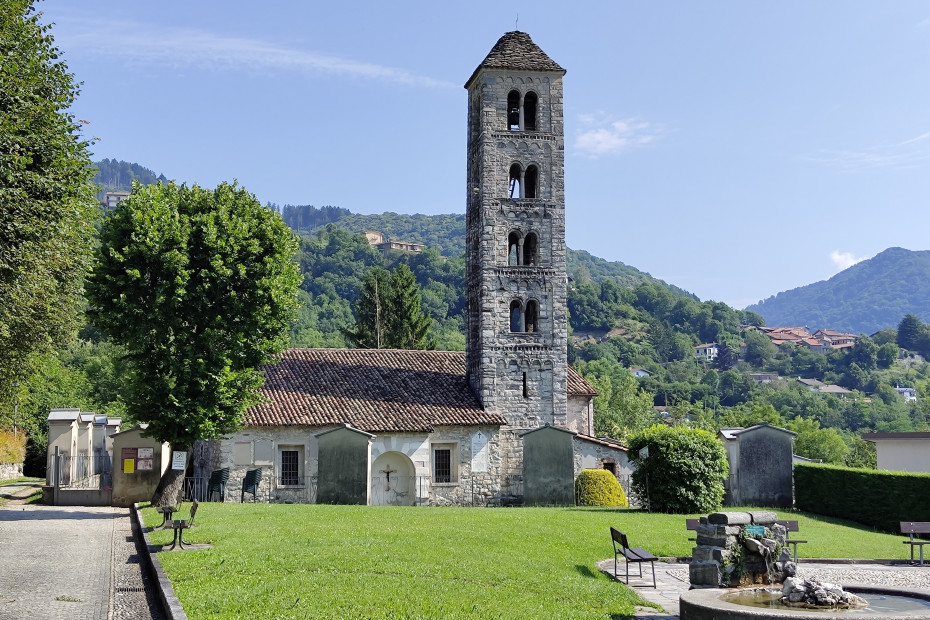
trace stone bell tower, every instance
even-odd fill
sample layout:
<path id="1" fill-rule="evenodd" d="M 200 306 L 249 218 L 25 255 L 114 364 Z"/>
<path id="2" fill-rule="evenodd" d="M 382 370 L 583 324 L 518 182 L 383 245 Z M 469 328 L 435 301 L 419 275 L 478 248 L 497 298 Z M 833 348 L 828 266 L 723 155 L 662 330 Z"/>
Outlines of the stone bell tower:
<path id="1" fill-rule="evenodd" d="M 548 424 L 564 428 L 567 414 L 567 347 L 566 270 L 562 77 L 566 71 L 550 58 L 524 32 L 515 31 L 504 34 L 468 80 L 468 141 L 466 258 L 467 336 L 466 349 L 468 381 L 486 410 L 496 411 L 508 421 L 511 431 L 536 428 Z"/>

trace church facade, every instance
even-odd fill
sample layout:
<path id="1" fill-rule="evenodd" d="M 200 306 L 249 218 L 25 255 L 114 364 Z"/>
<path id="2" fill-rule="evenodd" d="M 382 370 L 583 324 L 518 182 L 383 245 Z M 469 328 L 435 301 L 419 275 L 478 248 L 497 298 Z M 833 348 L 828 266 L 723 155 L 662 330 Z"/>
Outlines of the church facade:
<path id="1" fill-rule="evenodd" d="M 567 364 L 567 273 L 566 269 L 562 69 L 523 32 L 506 32 L 468 80 L 468 136 L 466 222 L 466 352 L 373 350 L 293 349 L 281 354 L 279 362 L 266 368 L 265 402 L 249 409 L 244 430 L 214 444 L 198 463 L 202 471 L 229 467 L 232 473 L 227 497 L 238 498 L 235 485 L 250 468 L 265 471 L 258 499 L 276 501 L 427 505 L 562 504 L 571 503 L 571 483 L 582 468 L 608 468 L 619 476 L 630 473 L 625 449 L 616 442 L 593 437 L 593 388 Z M 330 489 L 355 489 L 346 496 Z"/>

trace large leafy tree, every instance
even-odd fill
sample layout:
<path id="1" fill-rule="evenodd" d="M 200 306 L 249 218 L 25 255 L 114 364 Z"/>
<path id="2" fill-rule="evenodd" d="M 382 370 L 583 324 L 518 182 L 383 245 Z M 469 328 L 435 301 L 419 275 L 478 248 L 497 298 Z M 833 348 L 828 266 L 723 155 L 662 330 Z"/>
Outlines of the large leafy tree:
<path id="1" fill-rule="evenodd" d="M 98 262 L 88 284 L 92 318 L 100 331 L 126 347 L 130 386 L 124 400 L 135 419 L 148 423 L 147 435 L 171 443 L 174 450 L 188 450 L 195 440 L 219 437 L 240 427 L 245 408 L 257 402 L 263 376 L 258 367 L 286 345 L 286 329 L 296 310 L 299 272 L 293 258 L 297 250 L 297 241 L 279 216 L 235 184 L 222 184 L 213 190 L 169 184 L 143 187 L 138 185 L 103 226 Z M 168 469 L 157 489 L 152 502 L 175 502 L 184 474 Z"/>
<path id="2" fill-rule="evenodd" d="M 76 123 L 68 109 L 79 90 L 55 46 L 47 25 L 40 24 L 30 0 L 5 0 L 0 11 L 0 206 L 0 398 L 10 396 L 11 386 L 29 373 L 29 359 L 37 353 L 47 351 L 71 337 L 81 308 L 80 297 L 82 282 L 90 260 L 93 224 L 98 212 L 89 180 L 93 175 L 85 141 L 80 136 Z"/>

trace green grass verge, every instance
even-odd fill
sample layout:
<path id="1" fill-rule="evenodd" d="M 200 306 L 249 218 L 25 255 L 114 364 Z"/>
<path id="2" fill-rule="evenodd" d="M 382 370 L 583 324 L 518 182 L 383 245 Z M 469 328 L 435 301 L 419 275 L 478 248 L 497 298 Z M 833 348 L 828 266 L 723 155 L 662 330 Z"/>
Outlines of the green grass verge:
<path id="1" fill-rule="evenodd" d="M 197 527 L 184 533 L 188 541 L 215 545 L 211 550 L 159 553 L 159 558 L 190 618 L 277 618 L 310 617 L 397 618 L 601 618 L 630 616 L 641 601 L 634 591 L 601 575 L 594 567 L 595 561 L 613 557 L 608 529 L 611 525 L 627 532 L 632 543 L 661 556 L 689 556 L 692 548 L 682 515 L 651 514 L 621 509 L 577 508 L 516 508 L 512 509 L 379 507 L 201 503 L 196 519 Z M 799 520 L 799 537 L 812 541 L 800 547 L 800 557 L 905 558 L 901 538 L 840 521 L 801 513 L 779 512 L 779 517 Z M 172 531 L 153 531 L 149 537 L 154 544 L 170 544 Z M 142 511 L 148 527 L 158 526 L 162 518 L 150 507 Z"/>

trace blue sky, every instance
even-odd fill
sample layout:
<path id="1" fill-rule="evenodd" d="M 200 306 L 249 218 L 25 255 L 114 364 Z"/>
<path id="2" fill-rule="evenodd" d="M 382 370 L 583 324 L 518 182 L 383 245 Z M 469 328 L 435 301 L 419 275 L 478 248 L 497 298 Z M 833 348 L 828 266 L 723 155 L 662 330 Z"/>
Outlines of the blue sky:
<path id="1" fill-rule="evenodd" d="M 826 278 L 893 245 L 917 250 L 930 249 L 930 3 L 922 1 L 642 2 L 509 2 L 280 2 L 266 4 L 208 1 L 47 0 L 38 3 L 68 64 L 84 87 L 72 110 L 95 140 L 94 157 L 132 160 L 176 180 L 209 187 L 235 178 L 264 203 L 338 205 L 362 213 L 464 213 L 465 201 L 466 80 L 502 34 L 518 26 L 565 69 L 567 240 L 570 247 L 633 266 L 699 295 L 741 307 L 779 292 Z"/>

